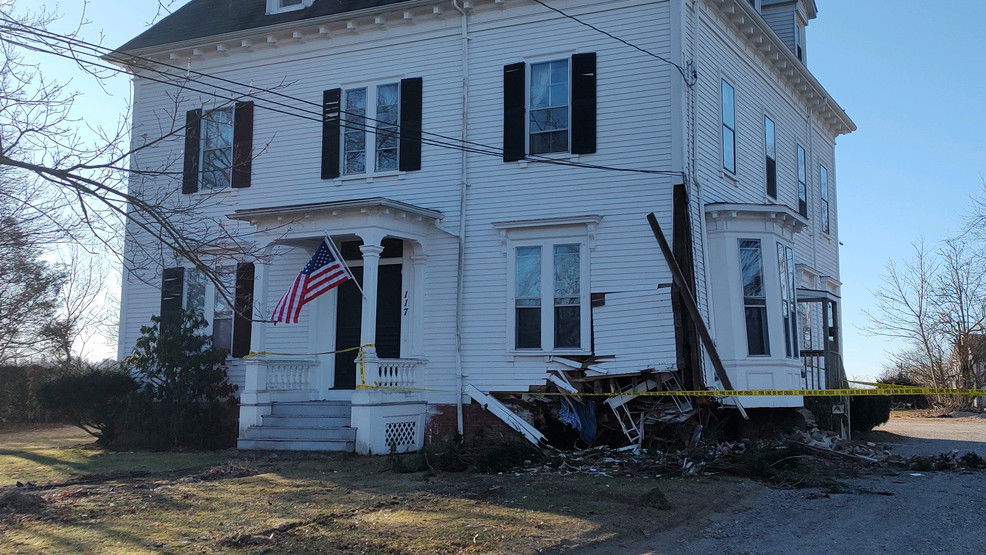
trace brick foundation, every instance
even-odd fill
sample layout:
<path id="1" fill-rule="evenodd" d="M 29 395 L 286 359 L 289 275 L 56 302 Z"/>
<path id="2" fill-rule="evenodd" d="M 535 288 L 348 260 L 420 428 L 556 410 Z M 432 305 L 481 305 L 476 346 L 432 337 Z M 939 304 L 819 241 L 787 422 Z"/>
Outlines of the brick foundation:
<path id="1" fill-rule="evenodd" d="M 495 415 L 474 402 L 463 405 L 463 417 L 464 439 L 484 438 L 492 441 L 505 440 L 524 440 L 520 434 L 508 426 Z M 426 445 L 455 438 L 457 431 L 456 406 L 451 404 L 429 405 L 425 441 Z"/>

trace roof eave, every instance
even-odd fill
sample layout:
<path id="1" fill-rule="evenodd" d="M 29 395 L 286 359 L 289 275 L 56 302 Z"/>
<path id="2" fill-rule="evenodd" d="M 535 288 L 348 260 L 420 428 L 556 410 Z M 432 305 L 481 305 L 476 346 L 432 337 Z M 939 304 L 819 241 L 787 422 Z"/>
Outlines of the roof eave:
<path id="1" fill-rule="evenodd" d="M 829 123 L 836 135 L 847 134 L 857 131 L 857 126 L 843 109 L 797 57 L 785 44 L 757 10 L 745 0 L 708 0 L 726 9 L 727 19 L 735 26 L 741 36 L 747 39 L 754 48 L 763 51 L 768 48 L 771 55 L 776 52 L 781 59 L 774 62 L 778 69 L 790 78 L 795 76 L 784 73 L 790 71 L 807 84 L 804 91 L 799 89 L 799 94 L 805 95 L 809 90 L 820 98 L 812 105 L 813 109 L 829 110 L 835 121 Z M 765 40 L 758 43 L 752 40 L 751 36 L 737 22 L 735 17 L 742 17 L 743 22 L 754 24 Z M 769 47 L 764 45 L 769 43 Z M 769 54 L 764 54 L 769 58 Z"/>
<path id="2" fill-rule="evenodd" d="M 117 49 L 101 58 L 119 65 L 126 65 L 126 59 L 130 56 L 151 56 L 177 50 L 185 50 L 210 44 L 246 39 L 254 36 L 275 34 L 303 27 L 310 27 L 335 22 L 361 18 L 387 12 L 403 10 L 420 6 L 440 3 L 442 0 L 406 0 L 408 1 L 323 16 L 246 29 L 238 31 L 196 38 L 140 48 L 123 50 Z"/>

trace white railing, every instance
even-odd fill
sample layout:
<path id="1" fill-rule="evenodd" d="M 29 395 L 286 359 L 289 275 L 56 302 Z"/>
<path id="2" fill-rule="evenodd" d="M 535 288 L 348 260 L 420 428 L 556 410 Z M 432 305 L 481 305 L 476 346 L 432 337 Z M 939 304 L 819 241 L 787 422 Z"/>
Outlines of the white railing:
<path id="1" fill-rule="evenodd" d="M 423 365 L 425 361 L 420 359 L 378 359 L 376 362 L 377 370 L 374 377 L 367 376 L 374 386 L 399 388 L 417 388 L 419 368 Z"/>
<path id="2" fill-rule="evenodd" d="M 267 360 L 266 391 L 296 391 L 313 389 L 313 371 L 319 363 L 311 360 L 286 359 L 282 360 Z"/>

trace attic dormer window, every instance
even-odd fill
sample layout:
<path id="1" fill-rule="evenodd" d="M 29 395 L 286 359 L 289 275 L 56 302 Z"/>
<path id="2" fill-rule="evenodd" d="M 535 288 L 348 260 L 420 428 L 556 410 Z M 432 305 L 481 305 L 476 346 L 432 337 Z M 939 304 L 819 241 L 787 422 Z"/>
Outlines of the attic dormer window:
<path id="1" fill-rule="evenodd" d="M 267 0 L 267 14 L 269 15 L 299 10 L 311 6 L 315 0 Z"/>

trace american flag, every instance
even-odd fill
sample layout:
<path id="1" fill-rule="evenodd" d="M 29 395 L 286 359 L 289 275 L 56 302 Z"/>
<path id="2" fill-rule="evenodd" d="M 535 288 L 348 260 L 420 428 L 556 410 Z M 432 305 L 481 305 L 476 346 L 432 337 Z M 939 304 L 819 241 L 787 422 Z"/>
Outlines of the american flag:
<path id="1" fill-rule="evenodd" d="M 352 278 L 350 271 L 338 257 L 329 242 L 329 238 L 325 238 L 309 261 L 296 278 L 291 286 L 275 307 L 272 317 L 272 322 L 298 323 L 299 314 L 303 306 L 314 299 Z"/>

